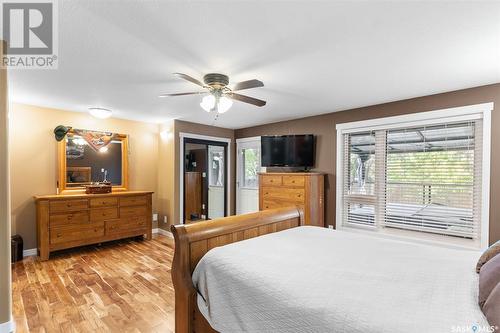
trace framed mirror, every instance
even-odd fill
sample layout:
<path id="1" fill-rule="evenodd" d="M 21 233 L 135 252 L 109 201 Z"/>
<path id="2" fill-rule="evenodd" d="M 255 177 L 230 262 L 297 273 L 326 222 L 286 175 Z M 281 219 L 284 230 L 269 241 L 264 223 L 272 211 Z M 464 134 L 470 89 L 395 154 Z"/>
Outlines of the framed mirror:
<path id="1" fill-rule="evenodd" d="M 113 191 L 124 191 L 128 189 L 128 139 L 127 135 L 73 129 L 69 131 L 64 139 L 58 143 L 58 163 L 59 167 L 58 184 L 59 193 L 65 193 L 85 190 L 85 185 L 98 182 L 110 182 L 113 187 Z"/>

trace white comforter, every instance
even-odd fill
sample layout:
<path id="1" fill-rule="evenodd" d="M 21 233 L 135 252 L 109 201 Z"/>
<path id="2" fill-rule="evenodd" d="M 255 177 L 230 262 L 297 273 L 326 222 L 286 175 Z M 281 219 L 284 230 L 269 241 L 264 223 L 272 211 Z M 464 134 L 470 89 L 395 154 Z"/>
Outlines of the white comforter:
<path id="1" fill-rule="evenodd" d="M 315 227 L 300 227 L 212 249 L 200 261 L 193 274 L 193 280 L 198 292 L 198 306 L 213 328 L 221 332 L 374 332 L 395 333 L 410 332 L 423 333 L 470 332 L 473 324 L 486 327 L 488 323 L 477 305 L 478 276 L 473 269 L 480 253 L 384 239 Z"/>

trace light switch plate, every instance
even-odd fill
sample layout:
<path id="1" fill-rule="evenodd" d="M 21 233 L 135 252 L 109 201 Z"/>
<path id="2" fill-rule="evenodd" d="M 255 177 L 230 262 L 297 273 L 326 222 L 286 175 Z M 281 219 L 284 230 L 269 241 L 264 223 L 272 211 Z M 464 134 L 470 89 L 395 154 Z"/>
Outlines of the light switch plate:
<path id="1" fill-rule="evenodd" d="M 159 214 L 155 213 L 153 215 L 153 221 L 156 221 L 154 222 L 158 221 L 158 215 Z"/>

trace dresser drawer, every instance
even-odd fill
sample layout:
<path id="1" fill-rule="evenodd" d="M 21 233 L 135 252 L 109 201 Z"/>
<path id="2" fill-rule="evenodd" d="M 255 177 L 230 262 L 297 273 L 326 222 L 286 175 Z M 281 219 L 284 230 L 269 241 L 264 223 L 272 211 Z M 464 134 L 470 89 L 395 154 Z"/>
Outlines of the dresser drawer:
<path id="1" fill-rule="evenodd" d="M 288 206 L 287 204 L 283 204 L 281 201 L 277 200 L 264 199 L 263 202 L 261 209 L 262 210 L 272 209 L 284 207 Z"/>
<path id="2" fill-rule="evenodd" d="M 284 188 L 264 187 L 262 189 L 262 195 L 264 199 L 275 199 L 286 202 L 295 203 L 303 203 L 305 196 L 305 189 Z"/>
<path id="3" fill-rule="evenodd" d="M 118 208 L 101 208 L 97 209 L 92 209 L 90 212 L 90 218 L 92 222 L 97 221 L 103 221 L 105 220 L 118 218 Z"/>
<path id="4" fill-rule="evenodd" d="M 120 207 L 120 218 L 133 217 L 146 217 L 147 213 L 147 207 L 141 206 L 139 207 Z"/>
<path id="5" fill-rule="evenodd" d="M 148 198 L 145 196 L 132 196 L 130 197 L 124 197 L 120 198 L 120 206 L 135 206 L 144 205 L 148 204 Z"/>
<path id="6" fill-rule="evenodd" d="M 305 177 L 303 176 L 283 176 L 282 181 L 283 185 L 288 186 L 298 186 L 303 187 L 305 184 Z"/>
<path id="7" fill-rule="evenodd" d="M 74 211 L 79 210 L 83 210 L 88 208 L 88 200 L 84 199 L 80 199 L 82 200 L 63 200 L 51 201 L 49 205 L 50 213 L 59 212 Z"/>
<path id="8" fill-rule="evenodd" d="M 72 224 L 85 224 L 89 222 L 89 216 L 88 211 L 81 211 L 79 212 L 64 213 L 54 214 L 50 215 L 50 228 L 67 225 Z"/>
<path id="9" fill-rule="evenodd" d="M 282 183 L 282 176 L 272 175 L 262 175 L 261 179 L 262 183 L 262 185 L 273 186 L 280 186 Z"/>
<path id="10" fill-rule="evenodd" d="M 106 226 L 105 224 L 106 232 L 106 236 L 114 233 L 119 233 L 136 230 L 145 229 L 147 226 L 147 221 L 146 217 L 131 217 L 129 218 L 124 218 L 106 221 Z"/>
<path id="11" fill-rule="evenodd" d="M 117 206 L 118 204 L 118 198 L 114 197 L 105 197 L 103 198 L 94 198 L 90 199 L 90 207 L 108 207 Z"/>
<path id="12" fill-rule="evenodd" d="M 85 227 L 74 225 L 76 226 L 63 226 L 56 228 L 50 229 L 50 244 L 57 244 L 69 242 L 95 238 L 104 236 L 104 222 L 97 222 L 95 223 L 90 223 Z"/>

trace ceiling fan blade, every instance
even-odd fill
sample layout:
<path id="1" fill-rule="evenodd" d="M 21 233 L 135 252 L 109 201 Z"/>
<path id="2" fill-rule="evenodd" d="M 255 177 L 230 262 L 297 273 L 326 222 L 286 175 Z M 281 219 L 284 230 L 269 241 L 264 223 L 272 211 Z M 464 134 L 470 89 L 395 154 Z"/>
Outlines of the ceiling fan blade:
<path id="1" fill-rule="evenodd" d="M 187 92 L 185 93 L 168 93 L 159 95 L 158 97 L 166 97 L 179 96 L 190 95 L 203 94 L 207 92 Z"/>
<path id="2" fill-rule="evenodd" d="M 198 80 L 186 74 L 180 73 L 172 73 L 176 76 L 183 79 L 193 83 L 202 87 L 204 87 L 204 84 Z"/>
<path id="3" fill-rule="evenodd" d="M 260 87 L 263 87 L 264 85 L 262 81 L 256 79 L 252 79 L 254 80 L 250 80 L 241 82 L 235 84 L 232 90 L 235 91 Z"/>
<path id="4" fill-rule="evenodd" d="M 266 101 L 265 101 L 251 97 L 235 93 L 230 93 L 226 94 L 226 96 L 232 99 L 237 100 L 242 102 L 247 103 L 261 107 L 265 105 L 266 105 Z"/>

